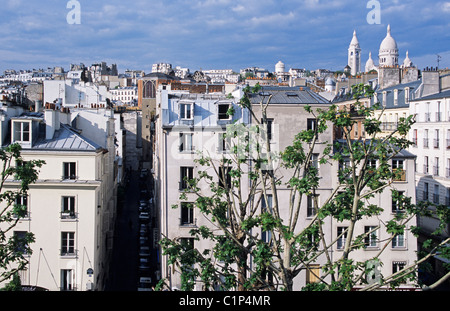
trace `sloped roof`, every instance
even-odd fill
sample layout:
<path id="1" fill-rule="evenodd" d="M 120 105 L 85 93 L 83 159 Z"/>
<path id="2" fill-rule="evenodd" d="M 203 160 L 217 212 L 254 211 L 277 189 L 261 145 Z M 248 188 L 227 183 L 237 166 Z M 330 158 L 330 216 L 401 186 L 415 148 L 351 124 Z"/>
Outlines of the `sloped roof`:
<path id="1" fill-rule="evenodd" d="M 329 101 L 318 94 L 312 91 L 307 88 L 301 90 L 297 87 L 263 87 L 259 93 L 254 94 L 250 94 L 250 99 L 253 104 L 258 103 L 263 99 L 267 100 L 270 95 L 272 95 L 271 99 L 270 104 L 330 104 L 330 101 Z"/>
<path id="2" fill-rule="evenodd" d="M 47 141 L 45 138 L 39 138 L 33 146 L 32 149 L 41 150 L 74 151 L 97 151 L 103 148 L 102 147 L 76 132 L 76 131 L 69 126 L 61 123 L 59 130 L 55 131 L 53 138 Z"/>

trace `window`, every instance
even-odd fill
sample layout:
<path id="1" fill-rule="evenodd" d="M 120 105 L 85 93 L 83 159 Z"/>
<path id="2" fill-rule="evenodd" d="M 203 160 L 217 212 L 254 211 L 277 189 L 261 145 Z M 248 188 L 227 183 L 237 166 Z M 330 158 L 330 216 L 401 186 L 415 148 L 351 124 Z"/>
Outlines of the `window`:
<path id="1" fill-rule="evenodd" d="M 307 119 L 307 130 L 310 130 L 315 131 L 317 127 L 317 120 L 315 119 Z"/>
<path id="2" fill-rule="evenodd" d="M 74 162 L 67 162 L 63 163 L 63 179 L 76 179 L 76 163 Z"/>
<path id="3" fill-rule="evenodd" d="M 446 177 L 449 178 L 450 176 L 450 158 L 447 158 L 447 162 L 446 173 Z"/>
<path id="4" fill-rule="evenodd" d="M 268 140 L 271 141 L 273 137 L 273 119 L 266 119 L 265 129 L 264 133 L 266 133 Z M 262 118 L 261 120 L 261 124 L 264 124 Z M 264 140 L 266 136 L 263 136 L 263 138 Z"/>
<path id="5" fill-rule="evenodd" d="M 180 104 L 180 119 L 185 120 L 192 120 L 193 118 L 193 104 L 191 103 L 184 103 Z"/>
<path id="6" fill-rule="evenodd" d="M 187 251 L 194 249 L 194 238 L 180 238 L 180 243 L 183 248 Z"/>
<path id="7" fill-rule="evenodd" d="M 401 248 L 405 247 L 405 238 L 404 234 L 398 234 L 393 238 L 392 243 L 392 248 Z"/>
<path id="8" fill-rule="evenodd" d="M 193 140 L 193 134 L 191 133 L 180 133 L 180 152 L 190 152 L 194 151 Z"/>
<path id="9" fill-rule="evenodd" d="M 395 181 L 406 181 L 406 173 L 404 169 L 404 162 L 403 160 L 393 159 L 392 162 L 392 168 L 395 175 L 394 178 Z"/>
<path id="10" fill-rule="evenodd" d="M 367 170 L 369 174 L 371 174 L 375 173 L 375 172 L 377 168 L 377 160 L 373 159 L 369 159 L 367 162 Z"/>
<path id="11" fill-rule="evenodd" d="M 393 196 L 392 199 L 392 213 L 398 213 L 403 212 L 403 208 L 400 203 L 400 200 L 396 200 Z M 403 197 L 405 192 L 403 191 L 397 191 L 399 197 Z"/>
<path id="12" fill-rule="evenodd" d="M 221 120 L 230 120 L 232 116 L 228 114 L 228 110 L 229 110 L 231 105 L 228 103 L 225 104 L 221 103 L 223 104 L 218 104 L 218 119 Z"/>
<path id="13" fill-rule="evenodd" d="M 26 213 L 21 217 L 29 217 L 28 204 L 28 199 L 27 195 L 18 195 L 15 200 L 15 203 L 16 205 L 25 207 L 26 211 Z"/>
<path id="14" fill-rule="evenodd" d="M 365 238 L 365 247 L 376 247 L 377 245 L 377 230 L 375 226 L 365 226 L 365 230 L 364 231 L 366 235 Z"/>
<path id="15" fill-rule="evenodd" d="M 418 139 L 418 131 L 419 130 L 415 129 L 413 131 L 413 139 L 412 137 L 413 142 L 413 146 L 416 147 L 417 147 Z"/>
<path id="16" fill-rule="evenodd" d="M 338 238 L 337 243 L 337 249 L 344 249 L 346 241 L 347 236 L 347 232 L 346 231 L 347 227 L 337 227 L 337 234 Z"/>
<path id="17" fill-rule="evenodd" d="M 439 142 L 440 140 L 439 138 L 440 134 L 439 136 L 439 131 L 437 128 L 435 131 L 434 147 L 435 148 L 439 148 L 439 144 L 440 146 Z"/>
<path id="18" fill-rule="evenodd" d="M 230 167 L 223 167 L 223 166 L 219 168 L 219 187 L 225 188 L 226 189 L 230 189 L 231 187 L 232 186 L 230 173 L 231 169 Z"/>
<path id="19" fill-rule="evenodd" d="M 273 195 L 271 194 L 267 194 L 266 197 L 262 196 L 261 201 L 261 213 L 272 213 L 273 201 Z M 267 203 L 266 201 L 267 198 Z"/>
<path id="20" fill-rule="evenodd" d="M 428 174 L 429 170 L 429 167 L 428 156 L 424 156 L 424 167 L 423 172 L 424 174 Z"/>
<path id="21" fill-rule="evenodd" d="M 264 196 L 262 196 L 261 201 L 261 213 L 272 213 L 273 201 L 273 197 L 271 194 L 267 194 L 266 197 L 267 199 L 267 203 Z M 272 238 L 272 231 L 269 230 L 265 231 L 261 230 L 261 240 L 266 243 L 270 243 Z"/>
<path id="22" fill-rule="evenodd" d="M 68 256 L 75 255 L 75 243 L 74 239 L 75 235 L 74 232 L 62 232 L 61 235 L 61 256 Z"/>
<path id="23" fill-rule="evenodd" d="M 316 204 L 318 200 L 318 195 L 309 195 L 311 196 L 307 196 L 307 217 L 312 217 L 316 215 L 317 211 L 316 207 L 318 204 L 316 206 Z"/>
<path id="24" fill-rule="evenodd" d="M 424 140 L 423 138 L 424 142 L 424 147 L 427 148 L 429 147 L 428 138 L 428 129 L 425 129 L 424 132 Z"/>
<path id="25" fill-rule="evenodd" d="M 14 129 L 13 127 L 14 134 L 13 138 L 15 142 L 30 142 L 30 123 L 28 122 L 17 122 L 17 121 L 13 123 L 14 125 Z"/>
<path id="26" fill-rule="evenodd" d="M 321 266 L 313 264 L 315 265 L 309 265 L 307 269 L 306 282 L 308 284 L 315 283 L 319 282 L 320 278 L 320 267 Z"/>
<path id="27" fill-rule="evenodd" d="M 61 291 L 70 291 L 74 290 L 73 285 L 73 270 L 66 269 L 62 269 L 61 272 L 61 283 L 60 287 Z"/>
<path id="28" fill-rule="evenodd" d="M 71 196 L 63 196 L 62 199 L 61 218 L 65 219 L 69 218 L 73 218 L 75 215 L 75 197 Z"/>
<path id="29" fill-rule="evenodd" d="M 406 264 L 407 263 L 402 261 L 400 262 L 401 261 L 398 262 L 394 261 L 392 267 L 392 272 L 394 273 L 398 272 L 403 269 L 405 268 Z"/>
<path id="30" fill-rule="evenodd" d="M 193 203 L 183 202 L 181 204 L 181 225 L 190 225 L 194 224 L 194 207 Z"/>
<path id="31" fill-rule="evenodd" d="M 435 157 L 435 160 L 433 168 L 433 174 L 437 176 L 439 175 L 439 157 Z"/>
<path id="32" fill-rule="evenodd" d="M 27 242 L 27 234 L 29 234 L 25 231 L 14 231 L 13 236 L 14 234 L 15 250 L 16 252 L 20 254 L 26 255 L 28 254 L 29 246 Z"/>
<path id="33" fill-rule="evenodd" d="M 225 133 L 219 133 L 218 152 L 221 153 L 225 153 L 230 151 L 231 145 L 231 137 L 230 137 Z"/>
<path id="34" fill-rule="evenodd" d="M 425 201 L 429 200 L 429 184 L 425 182 L 424 185 L 423 194 L 423 198 L 421 198 Z"/>
<path id="35" fill-rule="evenodd" d="M 313 153 L 311 159 L 311 166 L 317 169 L 319 168 L 319 154 Z"/>
<path id="36" fill-rule="evenodd" d="M 180 167 L 180 181 L 179 188 L 180 190 L 184 190 L 188 188 L 189 183 L 188 181 L 192 179 L 193 179 L 193 167 Z"/>
<path id="37" fill-rule="evenodd" d="M 433 203 L 438 204 L 439 204 L 440 199 L 439 194 L 439 185 L 434 185 L 433 202 Z"/>

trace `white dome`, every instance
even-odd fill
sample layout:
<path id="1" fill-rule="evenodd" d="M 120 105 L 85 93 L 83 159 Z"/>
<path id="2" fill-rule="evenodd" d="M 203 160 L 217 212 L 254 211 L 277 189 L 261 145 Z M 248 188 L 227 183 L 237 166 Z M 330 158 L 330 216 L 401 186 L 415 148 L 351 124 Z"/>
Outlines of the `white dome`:
<path id="1" fill-rule="evenodd" d="M 380 52 L 385 51 L 398 50 L 397 44 L 395 40 L 391 35 L 391 31 L 390 26 L 389 24 L 387 30 L 387 34 L 386 36 L 382 42 L 380 46 Z"/>
<path id="2" fill-rule="evenodd" d="M 399 57 L 398 51 L 397 44 L 395 40 L 391 35 L 391 30 L 390 25 L 388 25 L 387 30 L 387 34 L 385 38 L 382 42 L 380 46 L 379 53 L 379 66 L 382 67 L 386 66 L 390 67 L 399 65 L 398 64 L 398 55 Z"/>
<path id="3" fill-rule="evenodd" d="M 285 64 L 283 62 L 279 61 L 275 66 L 275 72 L 277 73 L 281 73 L 285 72 Z"/>
<path id="4" fill-rule="evenodd" d="M 336 83 L 333 78 L 329 77 L 328 77 L 325 82 L 325 85 L 329 85 L 332 86 L 336 85 Z"/>
<path id="5" fill-rule="evenodd" d="M 403 67 L 407 68 L 408 67 L 412 67 L 413 65 L 411 59 L 409 57 L 409 53 L 407 50 L 406 55 L 406 57 L 403 63 Z"/>
<path id="6" fill-rule="evenodd" d="M 372 56 L 371 51 L 369 54 L 369 58 L 366 63 L 365 68 L 365 72 L 368 72 L 374 69 L 376 69 L 374 62 L 372 58 Z"/>

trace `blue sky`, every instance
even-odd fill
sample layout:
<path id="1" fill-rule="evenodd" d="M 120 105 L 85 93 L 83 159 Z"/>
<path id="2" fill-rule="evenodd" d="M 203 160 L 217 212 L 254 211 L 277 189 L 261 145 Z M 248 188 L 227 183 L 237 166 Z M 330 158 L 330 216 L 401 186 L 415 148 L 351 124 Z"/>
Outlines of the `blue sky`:
<path id="1" fill-rule="evenodd" d="M 239 69 L 251 66 L 257 66 L 273 71 L 276 63 L 280 60 L 285 63 L 287 69 L 296 68 L 342 70 L 347 61 L 347 49 L 355 29 L 362 49 L 362 66 L 371 51 L 376 64 L 379 46 L 386 34 L 386 28 L 389 23 L 400 50 L 400 62 L 404 59 L 407 50 L 412 61 L 420 68 L 437 65 L 437 54 L 442 56 L 440 68 L 450 67 L 450 1 L 402 0 L 379 0 L 381 7 L 381 24 L 371 24 L 367 23 L 367 15 L 371 10 L 366 7 L 369 0 L 233 0 L 140 0 L 128 1 L 108 0 L 79 0 L 81 7 L 81 24 L 68 25 L 66 17 L 70 10 L 66 8 L 68 0 L 3 0 L 0 6 L 0 73 L 7 69 L 27 69 L 60 66 L 67 70 L 71 63 L 83 63 L 87 65 L 102 61 L 117 63 L 120 73 L 127 69 L 140 69 L 150 72 L 152 63 L 168 62 L 175 66 L 187 67 L 192 71 L 200 69 Z"/>

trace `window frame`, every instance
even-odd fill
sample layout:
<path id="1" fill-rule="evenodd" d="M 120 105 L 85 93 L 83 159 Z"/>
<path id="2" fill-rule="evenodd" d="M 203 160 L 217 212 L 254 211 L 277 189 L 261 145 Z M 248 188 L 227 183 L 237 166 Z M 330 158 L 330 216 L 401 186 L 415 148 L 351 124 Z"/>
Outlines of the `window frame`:
<path id="1" fill-rule="evenodd" d="M 63 174 L 62 179 L 65 180 L 74 180 L 78 179 L 77 174 L 77 162 L 73 162 L 63 162 Z"/>

